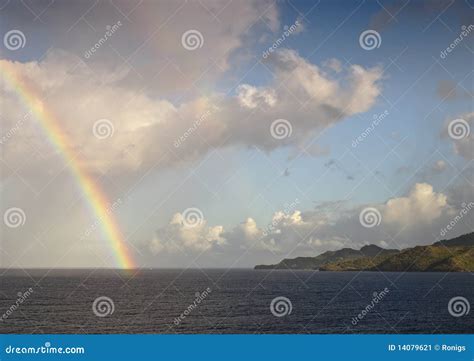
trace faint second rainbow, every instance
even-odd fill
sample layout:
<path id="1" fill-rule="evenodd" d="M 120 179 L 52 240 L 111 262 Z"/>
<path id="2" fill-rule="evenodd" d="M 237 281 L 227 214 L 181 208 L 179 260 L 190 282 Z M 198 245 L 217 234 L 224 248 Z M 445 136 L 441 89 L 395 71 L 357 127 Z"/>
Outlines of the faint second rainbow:
<path id="1" fill-rule="evenodd" d="M 98 185 L 85 169 L 84 163 L 77 154 L 73 151 L 72 143 L 65 132 L 61 128 L 60 123 L 56 117 L 43 103 L 36 89 L 21 76 L 8 61 L 0 60 L 0 72 L 5 80 L 14 88 L 17 94 L 21 97 L 25 104 L 36 117 L 39 121 L 47 136 L 52 145 L 57 148 L 70 168 L 94 215 L 98 220 L 104 234 L 108 239 L 119 264 L 121 268 L 131 269 L 135 267 L 133 259 L 129 251 L 124 238 L 113 216 L 109 210 L 110 203 L 107 198 Z"/>

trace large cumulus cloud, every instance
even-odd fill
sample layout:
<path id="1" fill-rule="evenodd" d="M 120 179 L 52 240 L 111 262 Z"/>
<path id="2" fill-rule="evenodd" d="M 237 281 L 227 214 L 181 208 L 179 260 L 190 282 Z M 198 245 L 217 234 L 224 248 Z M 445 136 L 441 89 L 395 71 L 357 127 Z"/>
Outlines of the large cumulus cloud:
<path id="1" fill-rule="evenodd" d="M 189 236 L 178 232 L 182 227 L 176 227 L 176 218 L 163 228 L 158 229 L 158 234 L 168 234 L 172 243 L 180 246 L 173 251 L 199 252 L 219 250 L 223 247 L 237 252 L 250 251 L 261 255 L 262 259 L 276 259 L 287 256 L 311 256 L 327 250 L 333 250 L 345 247 L 357 248 L 370 243 L 384 247 L 401 248 L 433 243 L 447 235 L 439 233 L 459 212 L 461 205 L 449 203 L 447 194 L 435 191 L 431 185 L 426 183 L 417 183 L 406 195 L 392 198 L 385 202 L 377 204 L 365 204 L 357 206 L 351 206 L 345 202 L 335 202 L 325 203 L 313 210 L 305 211 L 290 209 L 275 212 L 268 224 L 258 224 L 253 218 L 249 217 L 239 224 L 226 230 L 223 226 L 210 227 L 206 224 L 192 232 L 193 243 L 189 243 Z M 379 215 L 378 226 L 366 227 L 361 223 L 360 214 L 367 208 L 376 209 Z M 450 238 L 470 231 L 473 215 L 469 214 L 446 236 Z M 158 242 L 154 239 L 148 244 L 155 254 L 169 250 L 165 248 L 157 247 Z"/>
<path id="2" fill-rule="evenodd" d="M 213 148 L 238 145 L 259 147 L 270 150 L 283 146 L 299 147 L 316 133 L 355 114 L 366 111 L 373 105 L 381 91 L 380 81 L 382 74 L 379 68 L 368 69 L 355 65 L 345 69 L 343 77 L 333 78 L 316 65 L 309 62 L 291 50 L 282 49 L 272 56 L 268 65 L 274 74 L 272 82 L 262 88 L 245 83 L 239 86 L 234 96 L 215 92 L 184 101 L 177 104 L 165 98 L 153 98 L 145 92 L 123 86 L 121 82 L 129 72 L 118 73 L 105 80 L 91 73 L 90 68 L 72 65 L 80 64 L 74 56 L 64 52 L 53 52 L 44 61 L 23 63 L 1 60 L 3 68 L 20 76 L 42 99 L 42 106 L 52 113 L 60 126 L 71 142 L 70 146 L 82 155 L 86 166 L 93 171 L 133 171 L 161 160 L 163 165 L 168 166 L 201 156 Z M 18 129 L 13 140 L 3 144 L 4 160 L 13 163 L 28 153 L 22 145 L 26 139 L 33 141 L 37 150 L 43 154 L 48 154 L 50 147 L 45 137 L 38 137 L 38 124 L 35 117 L 29 117 Z M 22 115 L 27 109 L 16 95 L 12 86 L 6 82 L 1 89 L 6 129 L 15 127 Z M 291 136 L 285 139 L 274 139 L 269 128 L 273 121 L 281 118 L 287 119 L 292 128 Z M 113 135 L 106 139 L 98 139 L 92 132 L 95 122 L 106 118 L 113 126 Z"/>

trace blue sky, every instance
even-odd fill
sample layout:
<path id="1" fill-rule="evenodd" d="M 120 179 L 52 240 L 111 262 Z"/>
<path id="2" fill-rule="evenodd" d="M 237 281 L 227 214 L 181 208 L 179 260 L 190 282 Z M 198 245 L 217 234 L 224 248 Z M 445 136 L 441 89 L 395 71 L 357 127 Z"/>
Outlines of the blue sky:
<path id="1" fill-rule="evenodd" d="M 439 55 L 472 23 L 472 7 L 465 1 L 432 3 L 428 1 L 398 2 L 297 1 L 285 2 L 163 2 L 132 4 L 128 2 L 83 2 L 73 5 L 61 1 L 50 6 L 40 1 L 31 9 L 12 2 L 0 11 L 2 35 L 15 28 L 25 35 L 24 47 L 12 51 L 4 43 L 0 53 L 1 61 L 16 62 L 17 71 L 49 96 L 45 102 L 64 122 L 64 129 L 87 160 L 86 166 L 111 198 L 125 201 L 114 213 L 140 265 L 158 267 L 249 267 L 256 263 L 274 262 L 286 256 L 313 255 L 343 246 L 356 247 L 371 243 L 398 248 L 435 242 L 439 229 L 472 200 L 472 136 L 469 131 L 462 139 L 452 139 L 447 130 L 454 120 L 461 119 L 469 128 L 474 118 L 472 108 L 474 43 L 470 30 L 445 58 Z M 13 206 L 25 209 L 28 219 L 23 234 L 5 227 L 5 247 L 1 262 L 7 266 L 114 266 L 113 258 L 100 231 L 79 245 L 77 238 L 93 220 L 72 184 L 66 167 L 59 163 L 31 119 L 2 148 L 4 211 Z M 2 87 L 2 134 L 12 129 L 24 108 L 9 87 Z M 358 221 L 361 210 L 372 206 L 380 211 L 381 224 L 376 230 L 363 228 Z M 95 121 L 106 118 L 114 126 L 114 135 L 100 142 L 90 131 Z M 292 134 L 281 140 L 271 138 L 270 125 L 279 118 L 289 122 Z M 366 29 L 375 32 L 381 40 L 377 49 L 365 50 L 358 39 Z M 188 208 L 199 208 L 203 217 L 197 227 L 187 228 L 182 216 Z M 267 60 L 261 56 L 297 20 L 299 30 L 287 37 Z M 201 36 L 197 49 L 186 49 L 181 36 L 190 29 Z M 98 43 L 110 25 L 121 23 L 89 59 L 83 53 Z M 352 144 L 384 111 L 386 115 L 359 145 Z M 454 229 L 452 236 L 472 231 L 472 215 Z M 273 219 L 277 227 L 270 235 L 261 232 Z M 172 144 L 187 131 L 186 138 L 178 148 Z M 406 219 L 420 217 L 415 225 Z M 32 153 L 40 159 L 31 164 Z M 297 200 L 296 207 L 286 207 Z"/>

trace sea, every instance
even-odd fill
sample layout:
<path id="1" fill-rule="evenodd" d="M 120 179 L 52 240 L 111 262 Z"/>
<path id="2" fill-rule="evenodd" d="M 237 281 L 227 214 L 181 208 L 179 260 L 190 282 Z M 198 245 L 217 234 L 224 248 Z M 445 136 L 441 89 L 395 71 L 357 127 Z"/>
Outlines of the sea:
<path id="1" fill-rule="evenodd" d="M 470 304 L 474 302 L 474 274 L 468 273 L 323 272 L 309 271 L 235 269 L 144 269 L 132 271 L 102 269 L 4 270 L 0 271 L 0 333 L 13 333 L 110 334 L 114 333 L 129 334 L 157 333 L 164 334 L 307 334 L 398 333 L 402 334 L 425 333 L 446 333 L 450 334 L 473 333 L 474 319 Z"/>

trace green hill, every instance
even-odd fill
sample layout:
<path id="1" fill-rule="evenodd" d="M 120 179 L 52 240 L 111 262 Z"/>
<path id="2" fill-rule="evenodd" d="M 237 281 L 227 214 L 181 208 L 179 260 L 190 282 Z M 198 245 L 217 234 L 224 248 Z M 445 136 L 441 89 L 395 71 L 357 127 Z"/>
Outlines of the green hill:
<path id="1" fill-rule="evenodd" d="M 442 240 L 433 244 L 435 246 L 441 246 L 443 245 L 447 247 L 458 246 L 474 246 L 474 233 L 470 233 L 448 240 Z"/>
<path id="2" fill-rule="evenodd" d="M 419 272 L 434 271 L 453 272 L 474 272 L 474 247 L 450 247 L 428 246 L 418 246 L 413 248 L 407 249 L 397 254 L 374 257 L 373 258 L 367 257 L 358 260 L 330 263 L 325 265 L 320 268 L 321 271 L 378 271 L 401 272 Z"/>
<path id="3" fill-rule="evenodd" d="M 301 257 L 290 259 L 285 259 L 275 265 L 259 265 L 254 269 L 305 269 L 325 271 L 360 271 L 417 272 L 435 271 L 444 272 L 474 272 L 474 232 L 453 239 L 440 241 L 428 246 L 418 246 L 400 251 L 393 249 L 384 249 L 374 245 L 365 246 L 358 250 L 346 248 L 336 251 L 329 251 L 315 257 Z"/>
<path id="4" fill-rule="evenodd" d="M 363 247 L 359 250 L 348 248 L 344 248 L 337 251 L 327 251 L 315 257 L 299 257 L 291 259 L 283 259 L 280 263 L 273 265 L 259 265 L 255 266 L 255 269 L 306 269 L 311 270 L 318 269 L 323 265 L 330 263 L 358 259 L 368 257 L 374 257 L 378 255 L 389 255 L 400 252 L 398 250 L 392 249 L 384 249 L 375 245 L 369 245 Z"/>

